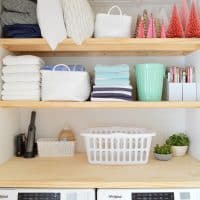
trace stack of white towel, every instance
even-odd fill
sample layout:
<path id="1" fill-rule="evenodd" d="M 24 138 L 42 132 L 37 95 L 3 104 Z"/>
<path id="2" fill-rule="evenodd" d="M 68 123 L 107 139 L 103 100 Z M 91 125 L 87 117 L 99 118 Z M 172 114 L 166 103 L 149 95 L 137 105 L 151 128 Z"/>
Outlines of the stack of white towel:
<path id="1" fill-rule="evenodd" d="M 4 81 L 3 85 L 2 94 L 2 99 L 5 100 L 40 100 L 40 69 L 44 64 L 43 60 L 36 56 L 27 55 L 23 56 L 6 56 L 3 60 L 3 66 L 4 64 L 2 71 L 3 72 L 2 79 Z"/>

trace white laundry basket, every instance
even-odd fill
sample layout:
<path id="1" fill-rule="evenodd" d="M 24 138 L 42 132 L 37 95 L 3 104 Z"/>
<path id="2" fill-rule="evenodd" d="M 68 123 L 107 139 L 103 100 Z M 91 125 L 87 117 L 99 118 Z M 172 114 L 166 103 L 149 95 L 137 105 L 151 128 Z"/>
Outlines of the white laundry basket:
<path id="1" fill-rule="evenodd" d="M 58 157 L 73 156 L 75 151 L 75 141 L 58 141 L 58 139 L 56 138 L 42 138 L 37 140 L 38 150 L 39 157 Z"/>
<path id="2" fill-rule="evenodd" d="M 89 163 L 94 164 L 122 165 L 141 164 L 145 164 L 148 162 L 150 149 L 151 146 L 152 136 L 155 136 L 155 133 L 146 130 L 142 128 L 134 128 L 112 127 L 96 128 L 87 129 L 82 135 L 85 139 L 87 154 Z"/>

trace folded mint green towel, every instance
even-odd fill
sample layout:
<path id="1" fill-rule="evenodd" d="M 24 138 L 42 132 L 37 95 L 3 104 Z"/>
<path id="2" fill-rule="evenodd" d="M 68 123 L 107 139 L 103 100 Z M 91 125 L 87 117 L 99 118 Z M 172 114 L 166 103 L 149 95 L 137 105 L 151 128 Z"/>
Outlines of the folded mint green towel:
<path id="1" fill-rule="evenodd" d="M 130 81 L 126 79 L 114 79 L 112 80 L 95 80 L 95 85 L 98 86 L 112 86 L 116 85 L 121 86 L 125 86 L 130 85 Z"/>
<path id="2" fill-rule="evenodd" d="M 129 72 L 122 72 L 118 73 L 114 72 L 113 73 L 109 72 L 105 73 L 107 72 L 99 72 L 95 73 L 95 78 L 99 80 L 101 79 L 101 80 L 116 79 L 129 79 Z"/>
<path id="3" fill-rule="evenodd" d="M 129 72 L 129 65 L 125 64 L 115 65 L 103 65 L 97 64 L 95 67 L 95 73 L 102 72 Z"/>

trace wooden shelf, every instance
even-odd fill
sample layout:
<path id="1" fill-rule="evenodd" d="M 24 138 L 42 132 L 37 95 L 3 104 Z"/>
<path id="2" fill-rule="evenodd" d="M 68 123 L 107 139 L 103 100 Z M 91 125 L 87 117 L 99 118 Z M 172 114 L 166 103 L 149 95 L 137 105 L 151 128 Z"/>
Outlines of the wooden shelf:
<path id="1" fill-rule="evenodd" d="M 171 160 L 166 162 L 156 161 L 152 157 L 147 165 L 119 166 L 108 166 L 90 165 L 87 161 L 86 154 L 76 154 L 75 157 L 69 158 L 38 158 L 32 159 L 14 158 L 0 166 L 0 187 L 13 188 L 19 187 L 22 188 L 200 188 L 200 175 L 199 171 L 200 167 L 200 161 L 194 159 L 189 156 L 179 157 L 175 157 Z"/>
<path id="2" fill-rule="evenodd" d="M 153 108 L 200 108 L 200 101 L 190 102 L 170 102 L 166 101 L 158 102 L 141 102 L 137 101 L 129 102 L 47 102 L 39 101 L 41 102 L 35 101 L 0 101 L 0 107 L 5 108 L 62 108 L 83 109 L 104 109 L 102 108 L 109 109 L 132 109 Z"/>
<path id="3" fill-rule="evenodd" d="M 0 39 L 0 45 L 4 48 L 12 52 L 19 53 L 45 54 L 48 55 L 63 54 L 61 53 L 76 55 L 92 55 L 101 54 L 105 55 L 109 54 L 114 55 L 160 55 L 184 55 L 196 51 L 200 49 L 200 38 L 178 38 L 158 39 L 160 38 L 152 39 L 145 39 L 127 38 L 103 39 L 91 38 L 86 40 L 83 44 L 79 46 L 75 44 L 71 39 L 66 39 L 59 45 L 55 51 L 52 51 L 47 43 L 44 39 Z"/>

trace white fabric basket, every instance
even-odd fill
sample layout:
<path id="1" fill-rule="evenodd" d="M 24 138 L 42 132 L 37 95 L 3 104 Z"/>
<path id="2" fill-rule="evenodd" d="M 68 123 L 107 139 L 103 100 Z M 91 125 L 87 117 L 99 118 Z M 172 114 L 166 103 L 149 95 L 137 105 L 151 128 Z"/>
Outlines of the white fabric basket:
<path id="1" fill-rule="evenodd" d="M 111 7 L 107 14 L 101 13 L 97 14 L 96 18 L 95 27 L 95 37 L 97 38 L 101 38 L 105 37 L 112 38 L 120 37 L 125 38 L 130 38 L 131 36 L 132 17 L 131 16 L 123 15 L 121 10 L 120 7 L 116 6 L 112 6 L 114 7 Z M 120 15 L 111 15 L 111 11 L 116 8 L 119 10 Z"/>
<path id="2" fill-rule="evenodd" d="M 42 100 L 45 101 L 84 101 L 88 99 L 91 91 L 90 80 L 88 72 L 81 72 L 75 71 L 77 72 L 71 71 L 55 71 L 55 70 L 57 66 L 55 66 L 53 71 L 43 70 L 41 70 L 42 76 Z"/>
<path id="3" fill-rule="evenodd" d="M 150 149 L 151 146 L 152 136 L 155 136 L 155 133 L 145 130 L 147 129 L 135 128 L 111 127 L 105 127 L 103 128 L 95 128 L 87 129 L 82 135 L 85 139 L 87 154 L 89 163 L 94 164 L 122 165 L 141 164 L 145 164 L 148 162 Z"/>
<path id="4" fill-rule="evenodd" d="M 58 139 L 56 138 L 42 138 L 37 140 L 38 150 L 39 157 L 60 157 L 69 156 L 73 156 L 75 151 L 75 142 L 73 141 L 58 141 Z"/>

